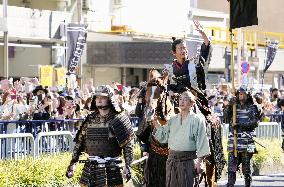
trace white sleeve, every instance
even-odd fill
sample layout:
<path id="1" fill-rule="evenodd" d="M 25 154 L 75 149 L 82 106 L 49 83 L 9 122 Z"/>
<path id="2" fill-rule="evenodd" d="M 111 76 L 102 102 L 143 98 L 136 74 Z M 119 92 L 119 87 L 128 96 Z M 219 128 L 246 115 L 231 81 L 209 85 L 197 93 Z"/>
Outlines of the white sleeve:
<path id="1" fill-rule="evenodd" d="M 197 131 L 196 143 L 197 153 L 197 157 L 203 157 L 209 155 L 210 155 L 210 151 L 209 142 L 206 132 L 206 126 L 205 119 L 204 117 L 199 115 L 199 120 L 197 120 L 197 123 L 199 124 L 196 124 L 198 128 Z"/>
<path id="2" fill-rule="evenodd" d="M 195 63 L 192 61 L 190 61 L 188 65 L 188 70 L 191 84 L 193 87 L 197 87 L 197 79 L 196 70 Z"/>
<path id="3" fill-rule="evenodd" d="M 172 120 L 169 120 L 166 125 L 161 126 L 157 128 L 157 130 L 154 135 L 154 138 L 160 142 L 161 143 L 168 143 L 169 136 L 170 130 L 170 121 Z"/>

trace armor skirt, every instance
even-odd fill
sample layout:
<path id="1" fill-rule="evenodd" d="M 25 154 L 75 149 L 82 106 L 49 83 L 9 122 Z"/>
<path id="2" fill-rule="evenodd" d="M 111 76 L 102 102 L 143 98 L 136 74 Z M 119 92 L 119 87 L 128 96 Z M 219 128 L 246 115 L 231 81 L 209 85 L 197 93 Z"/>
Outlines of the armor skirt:
<path id="1" fill-rule="evenodd" d="M 116 186 L 123 185 L 123 180 L 121 172 L 119 167 L 109 167 L 111 168 L 98 167 L 89 163 L 86 163 L 83 169 L 82 175 L 80 181 L 81 184 L 86 185 L 90 187 L 103 187 L 107 186 L 111 187 Z"/>

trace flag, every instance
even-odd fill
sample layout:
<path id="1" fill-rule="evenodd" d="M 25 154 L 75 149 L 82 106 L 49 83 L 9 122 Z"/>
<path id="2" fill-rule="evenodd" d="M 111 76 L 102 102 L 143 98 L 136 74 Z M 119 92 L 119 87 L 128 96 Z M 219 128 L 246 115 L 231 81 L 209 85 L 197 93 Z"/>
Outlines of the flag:
<path id="1" fill-rule="evenodd" d="M 56 68 L 55 71 L 56 71 L 56 75 L 57 85 L 60 86 L 65 86 L 66 82 L 65 76 L 66 74 L 66 69 L 64 68 Z"/>
<path id="2" fill-rule="evenodd" d="M 277 50 L 279 45 L 278 41 L 273 41 L 275 42 L 268 42 L 267 49 L 267 55 L 265 63 L 265 66 L 263 72 L 265 73 L 268 69 L 274 60 L 274 59 L 276 55 Z"/>
<path id="3" fill-rule="evenodd" d="M 76 69 L 80 61 L 86 42 L 87 34 L 86 25 L 79 24 L 75 24 L 71 23 L 73 24 L 69 24 L 67 28 L 67 44 L 68 50 L 67 54 L 68 66 L 68 74 L 74 74 L 76 73 Z"/>
<path id="4" fill-rule="evenodd" d="M 257 11 L 257 0 L 230 0 L 230 29 L 232 29 L 249 26 L 258 24 Z"/>
<path id="5" fill-rule="evenodd" d="M 40 69 L 40 84 L 44 86 L 52 86 L 53 76 L 53 66 L 49 65 L 43 66 L 41 64 Z"/>

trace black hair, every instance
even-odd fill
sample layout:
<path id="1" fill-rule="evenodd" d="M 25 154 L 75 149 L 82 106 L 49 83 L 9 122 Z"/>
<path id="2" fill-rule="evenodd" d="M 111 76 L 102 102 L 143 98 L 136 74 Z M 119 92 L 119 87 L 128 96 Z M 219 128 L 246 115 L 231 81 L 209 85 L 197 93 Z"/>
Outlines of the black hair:
<path id="1" fill-rule="evenodd" d="M 277 88 L 273 88 L 271 91 L 272 94 L 274 91 L 278 91 L 278 89 Z"/>
<path id="2" fill-rule="evenodd" d="M 74 98 L 68 95 L 69 96 L 65 96 L 65 99 L 68 100 L 74 100 Z"/>
<path id="3" fill-rule="evenodd" d="M 184 43 L 184 40 L 182 39 L 177 39 L 174 37 L 172 37 L 173 42 L 172 45 L 172 51 L 175 52 L 176 52 L 176 45 L 181 44 L 179 43 Z"/>
<path id="4" fill-rule="evenodd" d="M 216 96 L 214 95 L 212 95 L 208 97 L 208 100 L 214 99 Z"/>
<path id="5" fill-rule="evenodd" d="M 263 98 L 262 100 L 262 96 L 258 93 L 257 93 L 253 96 L 255 99 L 255 100 L 258 104 L 262 104 Z"/>

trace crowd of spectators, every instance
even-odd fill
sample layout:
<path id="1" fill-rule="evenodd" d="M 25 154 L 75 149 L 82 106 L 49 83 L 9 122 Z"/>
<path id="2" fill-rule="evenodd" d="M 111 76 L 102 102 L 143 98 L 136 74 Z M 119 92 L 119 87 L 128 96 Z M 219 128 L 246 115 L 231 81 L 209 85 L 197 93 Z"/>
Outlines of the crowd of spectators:
<path id="1" fill-rule="evenodd" d="M 20 80 L 14 81 L 12 79 L 8 80 L 2 80 L 0 90 L 0 121 L 11 120 L 38 120 L 61 119 L 72 119 L 85 118 L 91 111 L 90 107 L 91 105 L 92 95 L 95 91 L 95 87 L 91 85 L 85 85 L 81 90 L 79 87 L 72 89 L 71 88 L 67 89 L 63 87 L 49 87 L 40 85 L 36 78 L 21 78 Z M 264 90 L 261 92 L 252 91 L 251 93 L 257 106 L 263 115 L 262 121 L 279 121 L 282 116 L 272 116 L 275 114 L 283 114 L 284 108 L 284 90 L 279 90 L 275 88 L 270 90 Z M 120 105 L 130 117 L 142 117 L 143 111 L 143 97 L 142 97 L 145 86 L 145 82 L 141 82 L 139 87 L 132 87 L 118 86 L 114 83 L 111 84 L 115 91 L 115 95 L 118 100 Z M 228 105 L 231 97 L 230 88 L 224 91 L 223 86 L 218 86 L 207 91 L 208 101 L 213 111 L 221 117 L 223 116 L 223 110 L 226 105 Z M 59 126 L 55 123 L 49 123 L 46 129 L 53 130 L 58 130 Z M 29 129 L 25 125 L 24 129 Z"/>
<path id="2" fill-rule="evenodd" d="M 279 121 L 279 115 L 283 113 L 284 109 L 284 90 L 279 90 L 276 88 L 274 88 L 269 90 L 255 91 L 251 90 L 250 93 L 254 100 L 255 106 L 256 104 L 259 110 L 262 114 L 262 119 L 260 119 L 264 122 L 275 121 L 275 120 Z M 219 116 L 223 116 L 223 109 L 228 105 L 230 100 L 232 96 L 230 92 L 228 92 L 216 89 L 213 89 L 209 91 L 209 95 L 208 100 L 209 100 L 209 104 L 212 108 L 214 112 L 218 114 Z"/>
<path id="3" fill-rule="evenodd" d="M 20 80 L 14 81 L 12 79 L 8 80 L 2 80 L 0 83 L 0 121 L 4 121 L 43 120 L 48 120 L 53 119 L 57 120 L 68 119 L 84 119 L 91 111 L 91 106 L 92 96 L 95 90 L 94 86 L 86 85 L 81 89 L 78 87 L 73 89 L 62 87 L 49 87 L 40 85 L 36 78 L 21 78 Z M 115 94 L 121 106 L 130 116 L 134 116 L 137 102 L 138 88 L 122 87 L 118 88 L 115 84 L 111 84 L 115 90 Z M 8 133 L 19 131 L 24 132 L 20 129 L 25 129 L 25 132 L 30 131 L 31 127 L 28 127 L 31 123 L 21 123 L 19 129 L 15 129 L 17 125 L 9 124 Z M 56 123 L 48 123 L 44 128 L 38 123 L 38 131 L 47 130 L 59 130 L 59 125 Z"/>

